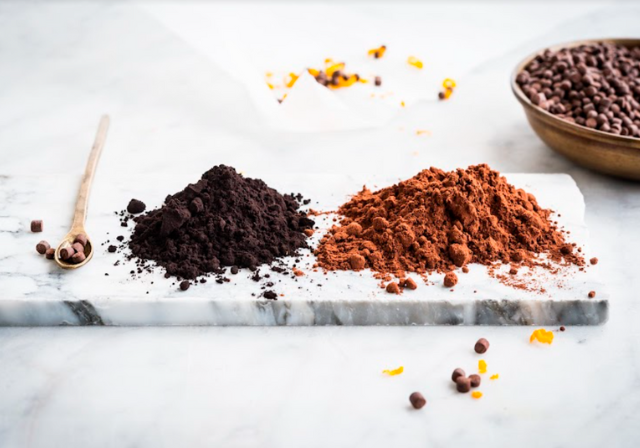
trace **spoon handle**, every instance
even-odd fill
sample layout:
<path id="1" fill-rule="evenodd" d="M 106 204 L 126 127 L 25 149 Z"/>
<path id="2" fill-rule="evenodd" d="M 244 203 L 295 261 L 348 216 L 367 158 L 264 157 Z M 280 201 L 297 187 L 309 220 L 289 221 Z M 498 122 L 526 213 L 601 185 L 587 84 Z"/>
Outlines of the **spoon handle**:
<path id="1" fill-rule="evenodd" d="M 95 139 L 86 167 L 77 198 L 73 220 L 72 229 L 83 229 L 88 209 L 89 196 L 97 165 L 105 143 L 110 120 L 108 115 L 102 115 Z"/>

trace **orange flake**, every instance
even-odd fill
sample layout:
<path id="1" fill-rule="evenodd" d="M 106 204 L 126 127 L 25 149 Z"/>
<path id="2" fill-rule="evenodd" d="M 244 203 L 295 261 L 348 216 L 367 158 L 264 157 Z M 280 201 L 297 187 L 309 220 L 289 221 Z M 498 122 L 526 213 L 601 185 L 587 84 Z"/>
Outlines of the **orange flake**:
<path id="1" fill-rule="evenodd" d="M 293 86 L 298 79 L 300 77 L 294 73 L 290 73 L 289 76 L 289 80 L 286 84 L 286 87 L 289 88 L 293 87 Z"/>
<path id="2" fill-rule="evenodd" d="M 417 130 L 416 133 L 418 135 L 424 135 L 431 136 L 431 132 L 427 130 Z"/>
<path id="3" fill-rule="evenodd" d="M 483 360 L 479 360 L 478 365 L 478 370 L 480 374 L 483 374 L 487 372 L 487 363 Z"/>
<path id="4" fill-rule="evenodd" d="M 387 46 L 383 45 L 378 48 L 375 48 L 368 51 L 368 56 L 372 56 L 377 59 L 381 58 L 385 55 L 386 47 Z"/>
<path id="5" fill-rule="evenodd" d="M 499 379 L 499 374 L 495 374 L 491 376 L 490 379 L 490 380 L 494 380 Z"/>
<path id="6" fill-rule="evenodd" d="M 448 89 L 453 89 L 456 87 L 456 83 L 453 79 L 449 78 L 446 78 L 443 82 L 442 84 L 443 88 Z"/>
<path id="7" fill-rule="evenodd" d="M 471 395 L 473 399 L 479 399 L 483 396 L 482 392 L 478 391 L 473 391 Z"/>
<path id="8" fill-rule="evenodd" d="M 269 88 L 269 89 L 273 90 L 274 89 L 274 85 L 270 83 L 267 83 L 267 84 Z"/>
<path id="9" fill-rule="evenodd" d="M 401 101 L 400 105 L 402 106 L 400 107 L 405 107 L 405 102 L 403 101 Z"/>
<path id="10" fill-rule="evenodd" d="M 545 329 L 537 329 L 531 334 L 530 338 L 530 342 L 531 344 L 534 340 L 538 340 L 540 343 L 544 343 L 551 344 L 554 338 L 554 334 L 550 331 L 546 331 Z"/>
<path id="11" fill-rule="evenodd" d="M 407 61 L 408 64 L 413 66 L 417 68 L 418 69 L 422 69 L 423 67 L 423 62 L 415 57 L 414 56 L 410 56 Z"/>
<path id="12" fill-rule="evenodd" d="M 319 75 L 320 71 L 318 69 L 312 68 L 308 68 L 307 70 L 309 74 L 315 77 L 317 77 Z"/>
<path id="13" fill-rule="evenodd" d="M 383 370 L 382 374 L 388 374 L 386 375 L 393 376 L 398 375 L 403 373 L 404 370 L 403 366 L 401 366 L 399 367 L 391 370 L 387 369 Z"/>
<path id="14" fill-rule="evenodd" d="M 328 78 L 329 77 L 330 78 L 333 74 L 333 73 L 337 71 L 342 70 L 346 67 L 344 63 L 335 63 L 327 67 L 325 71 Z"/>

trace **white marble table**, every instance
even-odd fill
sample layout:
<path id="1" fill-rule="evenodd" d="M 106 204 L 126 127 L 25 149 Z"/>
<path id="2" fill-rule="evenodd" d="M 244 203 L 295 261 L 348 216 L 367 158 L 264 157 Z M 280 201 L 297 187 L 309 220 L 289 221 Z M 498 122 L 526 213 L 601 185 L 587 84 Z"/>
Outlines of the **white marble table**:
<path id="1" fill-rule="evenodd" d="M 228 447 L 423 446 L 562 447 L 636 446 L 640 435 L 636 417 L 640 406 L 640 367 L 637 253 L 640 248 L 640 185 L 615 180 L 579 169 L 548 150 L 533 134 L 508 87 L 509 72 L 521 57 L 548 44 L 585 37 L 633 36 L 640 18 L 640 9 L 629 4 L 554 4 L 553 10 L 529 4 L 426 5 L 302 7 L 294 6 L 218 5 L 212 25 L 219 37 L 210 44 L 223 49 L 217 61 L 176 35 L 135 5 L 80 2 L 35 5 L 6 2 L 0 4 L 0 174 L 56 174 L 62 184 L 81 172 L 99 114 L 110 112 L 114 120 L 96 185 L 108 186 L 110 172 L 133 177 L 138 173 L 197 173 L 216 163 L 228 163 L 256 176 L 285 172 L 352 173 L 378 174 L 383 170 L 402 179 L 429 165 L 450 168 L 484 162 L 504 172 L 565 172 L 572 175 L 585 195 L 592 247 L 611 294 L 609 323 L 599 327 L 570 327 L 549 346 L 529 345 L 530 328 L 412 328 L 90 328 L 0 329 L 0 447 L 224 446 Z M 270 128 L 232 67 L 219 63 L 238 51 L 251 61 L 257 76 L 272 65 L 359 51 L 381 43 L 437 61 L 460 83 L 454 99 L 435 111 L 432 104 L 418 103 L 401 111 L 390 123 L 370 129 L 313 133 L 288 132 Z M 448 376 L 457 365 L 471 371 L 479 358 L 470 349 L 480 335 L 493 343 L 485 358 L 500 380 L 483 382 L 484 397 L 479 402 L 453 392 Z M 416 389 L 422 391 L 430 402 L 420 413 L 409 410 L 407 396 Z M 340 29 L 320 41 L 314 31 L 327 23 Z M 381 369 L 405 366 L 405 374 L 391 378 L 381 376 Z M 400 129 L 431 129 L 432 137 L 422 139 Z"/>

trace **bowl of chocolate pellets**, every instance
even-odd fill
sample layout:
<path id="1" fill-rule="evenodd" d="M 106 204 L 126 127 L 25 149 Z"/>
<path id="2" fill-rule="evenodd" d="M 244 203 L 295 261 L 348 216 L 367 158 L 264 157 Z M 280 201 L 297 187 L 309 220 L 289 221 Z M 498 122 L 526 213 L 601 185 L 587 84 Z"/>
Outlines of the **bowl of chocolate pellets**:
<path id="1" fill-rule="evenodd" d="M 584 167 L 607 174 L 640 181 L 640 39 L 603 39 L 597 40 L 579 41 L 550 47 L 529 56 L 518 65 L 512 75 L 511 84 L 513 92 L 523 107 L 528 120 L 536 134 L 552 149 Z"/>

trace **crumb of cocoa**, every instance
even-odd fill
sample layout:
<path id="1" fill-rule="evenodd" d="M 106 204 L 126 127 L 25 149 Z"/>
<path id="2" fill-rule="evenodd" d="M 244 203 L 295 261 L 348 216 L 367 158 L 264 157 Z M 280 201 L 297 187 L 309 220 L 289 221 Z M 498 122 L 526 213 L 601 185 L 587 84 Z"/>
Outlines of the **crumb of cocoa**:
<path id="1" fill-rule="evenodd" d="M 458 281 L 457 275 L 453 272 L 447 272 L 444 278 L 444 286 L 448 288 L 450 288 L 456 285 Z"/>
<path id="2" fill-rule="evenodd" d="M 596 292 L 595 291 L 591 291 L 588 293 L 588 297 L 590 298 L 594 298 L 596 296 Z"/>
<path id="3" fill-rule="evenodd" d="M 401 285 L 403 287 L 411 290 L 415 290 L 417 289 L 417 285 L 415 281 L 411 278 L 409 277 L 407 278 L 402 280 Z"/>
<path id="4" fill-rule="evenodd" d="M 386 288 L 387 293 L 394 294 L 399 294 L 400 292 L 400 288 L 398 283 L 394 282 L 391 282 L 387 284 L 385 290 Z"/>
<path id="5" fill-rule="evenodd" d="M 597 257 L 594 257 L 590 259 L 591 266 L 592 265 L 596 265 L 598 262 L 599 261 Z"/>

